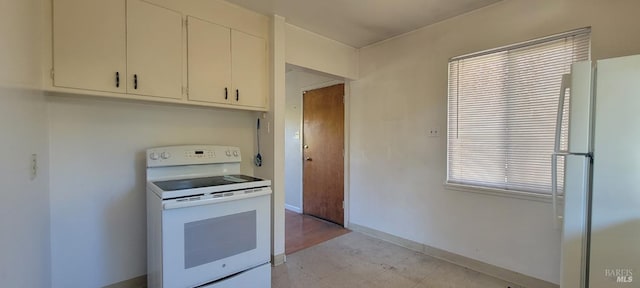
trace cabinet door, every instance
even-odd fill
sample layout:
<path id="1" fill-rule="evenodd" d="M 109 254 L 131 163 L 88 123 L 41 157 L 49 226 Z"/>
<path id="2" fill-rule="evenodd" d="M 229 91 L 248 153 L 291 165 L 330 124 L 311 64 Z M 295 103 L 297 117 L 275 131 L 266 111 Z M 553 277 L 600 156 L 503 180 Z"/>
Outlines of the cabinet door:
<path id="1" fill-rule="evenodd" d="M 126 92 L 126 43 L 125 0 L 53 0 L 53 65 L 55 74 L 53 86 L 112 92 Z M 121 82 L 117 83 L 117 74 L 118 74 Z"/>
<path id="2" fill-rule="evenodd" d="M 189 100 L 222 103 L 229 103 L 232 94 L 231 89 L 231 30 L 227 28 L 192 17 L 188 17 L 188 74 Z"/>
<path id="3" fill-rule="evenodd" d="M 232 81 L 234 88 L 231 101 L 240 105 L 256 107 L 265 107 L 267 96 L 267 71 L 266 48 L 266 42 L 264 39 L 238 31 L 232 29 Z"/>
<path id="4" fill-rule="evenodd" d="M 182 15 L 174 11 L 138 0 L 127 0 L 127 65 L 128 79 L 127 93 L 132 94 L 182 99 L 182 78 L 183 74 L 182 59 Z"/>

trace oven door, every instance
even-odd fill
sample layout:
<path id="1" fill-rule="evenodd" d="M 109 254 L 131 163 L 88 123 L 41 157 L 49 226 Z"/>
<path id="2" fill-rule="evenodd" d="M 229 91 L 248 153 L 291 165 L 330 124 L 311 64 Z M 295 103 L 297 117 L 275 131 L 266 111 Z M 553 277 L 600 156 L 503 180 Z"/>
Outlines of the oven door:
<path id="1" fill-rule="evenodd" d="M 162 261 L 163 287 L 192 287 L 205 284 L 269 262 L 270 256 L 270 200 L 271 188 L 254 189 L 243 195 L 213 199 L 184 201 L 170 200 L 163 202 L 162 226 Z"/>

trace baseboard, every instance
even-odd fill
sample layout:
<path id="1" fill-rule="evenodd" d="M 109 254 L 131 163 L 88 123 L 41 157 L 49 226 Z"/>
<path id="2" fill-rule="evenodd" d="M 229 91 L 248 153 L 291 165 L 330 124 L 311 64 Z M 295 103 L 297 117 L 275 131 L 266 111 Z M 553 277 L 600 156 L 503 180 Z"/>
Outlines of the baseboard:
<path id="1" fill-rule="evenodd" d="M 282 254 L 274 255 L 271 256 L 271 262 L 272 266 L 277 266 L 285 263 L 286 261 L 286 256 L 283 252 Z"/>
<path id="2" fill-rule="evenodd" d="M 147 286 L 147 277 L 146 275 L 142 275 L 131 279 L 105 286 L 102 288 L 146 288 Z"/>
<path id="3" fill-rule="evenodd" d="M 298 207 L 287 204 L 285 204 L 285 209 L 301 214 L 302 214 L 302 209 Z"/>
<path id="4" fill-rule="evenodd" d="M 550 282 L 529 276 L 500 267 L 463 256 L 413 241 L 370 228 L 352 223 L 349 223 L 349 228 L 352 230 L 407 248 L 460 266 L 486 274 L 524 287 L 537 288 L 559 288 L 559 286 Z"/>

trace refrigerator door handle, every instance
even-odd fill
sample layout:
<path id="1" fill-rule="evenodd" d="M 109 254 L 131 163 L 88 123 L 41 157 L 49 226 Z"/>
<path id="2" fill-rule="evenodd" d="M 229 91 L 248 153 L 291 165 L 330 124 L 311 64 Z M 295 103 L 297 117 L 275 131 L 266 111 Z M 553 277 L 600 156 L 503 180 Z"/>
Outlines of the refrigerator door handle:
<path id="1" fill-rule="evenodd" d="M 557 229 L 561 228 L 562 223 L 564 218 L 563 215 L 560 215 L 558 207 L 558 196 L 557 169 L 557 164 L 558 156 L 566 157 L 571 155 L 574 156 L 583 156 L 592 159 L 593 155 L 591 152 L 587 153 L 575 153 L 563 151 L 552 153 L 551 158 L 552 163 L 551 164 L 551 175 L 552 179 L 551 188 L 551 192 L 553 211 L 554 227 Z"/>
<path id="2" fill-rule="evenodd" d="M 560 153 L 556 152 L 552 154 L 551 161 L 553 162 L 551 163 L 552 175 L 551 191 L 552 203 L 553 214 L 554 228 L 559 229 L 561 226 L 562 220 L 562 216 L 559 216 L 558 205 L 558 200 L 557 177 L 557 164 L 558 156 L 566 156 L 568 153 Z"/>
<path id="3" fill-rule="evenodd" d="M 561 152 L 560 147 L 560 142 L 562 126 L 562 122 L 564 115 L 564 107 L 566 96 L 566 92 L 571 85 L 571 74 L 563 74 L 562 77 L 560 92 L 558 103 L 557 117 L 556 122 L 554 144 L 554 152 Z"/>
<path id="4" fill-rule="evenodd" d="M 554 146 L 554 152 L 552 155 L 551 172 L 551 191 L 553 211 L 554 227 L 558 230 L 561 226 L 562 220 L 562 216 L 559 216 L 558 207 L 557 171 L 557 162 L 558 156 L 566 156 L 569 154 L 565 151 L 561 151 L 561 142 L 562 122 L 564 115 L 564 107 L 566 96 L 566 92 L 571 84 L 571 73 L 562 75 L 560 91 L 558 101 L 557 116 L 555 129 Z"/>

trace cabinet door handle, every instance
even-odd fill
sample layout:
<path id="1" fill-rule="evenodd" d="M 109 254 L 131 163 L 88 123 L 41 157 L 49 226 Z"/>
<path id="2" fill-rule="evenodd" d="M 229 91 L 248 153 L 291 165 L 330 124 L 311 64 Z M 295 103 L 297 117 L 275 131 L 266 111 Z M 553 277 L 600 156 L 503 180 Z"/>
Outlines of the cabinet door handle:
<path id="1" fill-rule="evenodd" d="M 115 77 L 116 75 L 116 87 L 119 88 L 120 86 L 120 76 L 119 72 L 116 72 Z"/>
<path id="2" fill-rule="evenodd" d="M 229 88 L 225 87 L 225 100 L 229 99 L 228 98 L 228 89 Z"/>
<path id="3" fill-rule="evenodd" d="M 137 74 L 134 74 L 134 89 L 136 89 L 137 91 L 138 87 L 138 78 Z"/>
<path id="4" fill-rule="evenodd" d="M 239 89 L 236 89 L 236 101 L 239 101 Z"/>

